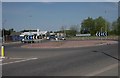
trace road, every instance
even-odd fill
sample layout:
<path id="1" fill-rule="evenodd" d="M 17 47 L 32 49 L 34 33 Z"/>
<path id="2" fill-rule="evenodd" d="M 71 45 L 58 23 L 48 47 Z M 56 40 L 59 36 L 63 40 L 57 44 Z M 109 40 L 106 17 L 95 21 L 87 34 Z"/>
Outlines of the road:
<path id="1" fill-rule="evenodd" d="M 52 49 L 34 49 L 20 48 L 19 46 L 24 44 L 14 44 L 6 46 L 5 50 L 5 54 L 7 58 L 3 60 L 3 73 L 2 71 L 3 76 L 118 76 L 118 44 L 105 45 L 97 46 L 86 47 L 76 48 Z"/>

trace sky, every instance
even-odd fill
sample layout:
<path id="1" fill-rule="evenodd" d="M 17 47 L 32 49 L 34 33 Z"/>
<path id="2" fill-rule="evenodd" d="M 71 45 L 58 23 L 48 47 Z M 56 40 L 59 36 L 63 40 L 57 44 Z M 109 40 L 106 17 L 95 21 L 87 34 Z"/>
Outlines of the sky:
<path id="1" fill-rule="evenodd" d="M 2 2 L 0 2 L 0 22 L 1 20 L 0 25 L 0 30 L 2 27 L 2 22 L 1 24 L 2 20 Z"/>
<path id="2" fill-rule="evenodd" d="M 120 17 L 120 2 L 118 2 L 118 17 Z"/>
<path id="3" fill-rule="evenodd" d="M 3 28 L 10 29 L 8 28 L 13 28 L 17 31 L 20 31 L 24 29 L 37 29 L 51 31 L 61 30 L 59 29 L 63 26 L 65 26 L 67 30 L 71 25 L 80 25 L 83 20 L 89 17 L 96 18 L 100 16 L 104 17 L 104 18 L 110 22 L 112 22 L 116 20 L 118 16 L 118 7 L 116 2 L 2 2 L 2 18 Z"/>
<path id="4" fill-rule="evenodd" d="M 2 2 L 27 2 L 25 1 L 29 2 L 27 1 L 32 2 L 118 2 L 120 0 L 2 0 Z"/>

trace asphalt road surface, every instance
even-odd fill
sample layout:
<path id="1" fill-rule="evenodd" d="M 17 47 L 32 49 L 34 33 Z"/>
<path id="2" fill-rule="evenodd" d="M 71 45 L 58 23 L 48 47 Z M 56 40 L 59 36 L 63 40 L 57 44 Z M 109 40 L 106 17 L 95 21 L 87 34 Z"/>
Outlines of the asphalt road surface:
<path id="1" fill-rule="evenodd" d="M 99 46 L 83 47 L 79 48 L 59 49 L 32 49 L 22 48 L 18 47 L 24 44 L 11 44 L 13 45 L 8 45 L 5 47 L 5 51 L 6 59 L 3 60 L 3 70 L 2 72 L 3 76 L 118 76 L 118 44 L 104 45 Z"/>

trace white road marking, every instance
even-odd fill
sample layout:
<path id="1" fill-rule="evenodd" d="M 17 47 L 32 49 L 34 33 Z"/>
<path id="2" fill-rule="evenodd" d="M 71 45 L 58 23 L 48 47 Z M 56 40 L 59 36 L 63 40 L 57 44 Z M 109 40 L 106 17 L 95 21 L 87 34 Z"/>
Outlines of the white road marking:
<path id="1" fill-rule="evenodd" d="M 9 64 L 22 62 L 32 60 L 39 59 L 37 58 L 28 58 L 30 59 L 26 59 L 17 61 L 5 63 L 0 64 L 0 65 L 4 65 Z"/>
<path id="2" fill-rule="evenodd" d="M 31 59 L 29 58 L 8 58 L 11 59 Z"/>
<path id="3" fill-rule="evenodd" d="M 99 74 L 109 70 L 114 68 L 118 66 L 118 64 L 115 64 L 111 65 L 102 69 L 98 71 L 96 71 L 92 73 L 85 75 L 88 76 L 95 76 Z"/>
<path id="4" fill-rule="evenodd" d="M 1 62 L 3 60 L 1 59 L 0 59 Z"/>

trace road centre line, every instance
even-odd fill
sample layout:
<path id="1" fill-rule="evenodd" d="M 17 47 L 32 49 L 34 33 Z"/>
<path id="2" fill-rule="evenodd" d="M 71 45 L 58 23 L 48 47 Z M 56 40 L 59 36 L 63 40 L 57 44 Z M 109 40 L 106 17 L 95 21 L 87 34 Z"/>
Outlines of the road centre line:
<path id="1" fill-rule="evenodd" d="M 98 71 L 96 71 L 86 75 L 87 76 L 95 76 L 106 71 L 107 71 L 116 67 L 118 67 L 118 63 L 116 64 L 114 64 L 107 67 L 105 67 L 102 69 Z"/>
<path id="2" fill-rule="evenodd" d="M 39 58 L 28 58 L 30 59 L 26 59 L 17 61 L 5 63 L 0 64 L 1 65 L 3 65 L 15 63 L 26 62 L 24 61 L 35 60 Z"/>

